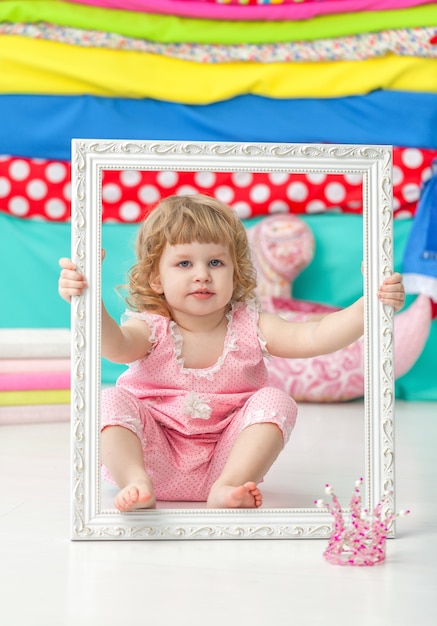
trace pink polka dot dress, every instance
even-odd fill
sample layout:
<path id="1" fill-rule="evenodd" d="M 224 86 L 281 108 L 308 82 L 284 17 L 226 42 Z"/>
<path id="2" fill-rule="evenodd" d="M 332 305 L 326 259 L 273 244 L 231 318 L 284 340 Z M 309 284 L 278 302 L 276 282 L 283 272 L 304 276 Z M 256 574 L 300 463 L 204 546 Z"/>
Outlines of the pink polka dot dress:
<path id="1" fill-rule="evenodd" d="M 115 388 L 102 390 L 101 413 L 101 429 L 111 426 L 123 426 L 137 435 L 142 444 L 146 470 L 153 481 L 157 499 L 171 501 L 205 501 L 214 482 L 220 475 L 236 438 L 243 429 L 255 423 L 269 422 L 277 424 L 287 441 L 294 426 L 297 410 L 294 400 L 280 389 L 269 386 L 265 358 L 269 356 L 258 330 L 258 311 L 253 303 L 234 303 L 227 316 L 228 321 L 223 353 L 213 366 L 203 369 L 185 368 L 182 353 L 183 339 L 175 322 L 157 314 L 128 312 L 128 315 L 145 320 L 151 331 L 152 347 L 147 357 L 132 364 L 118 379 Z M 113 482 L 107 470 L 103 467 L 103 477 Z"/>

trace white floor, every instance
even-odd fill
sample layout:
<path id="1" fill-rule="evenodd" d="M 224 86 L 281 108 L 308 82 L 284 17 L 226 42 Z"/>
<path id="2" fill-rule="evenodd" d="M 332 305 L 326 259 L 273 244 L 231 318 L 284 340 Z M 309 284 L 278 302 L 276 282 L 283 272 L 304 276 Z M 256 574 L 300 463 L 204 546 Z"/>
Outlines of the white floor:
<path id="1" fill-rule="evenodd" d="M 397 538 L 388 542 L 386 562 L 374 567 L 355 568 L 330 565 L 322 557 L 326 540 L 115 541 L 70 541 L 70 513 L 69 426 L 65 423 L 0 427 L 0 623 L 5 626 L 47 626 L 139 624 L 167 625 L 244 624 L 281 626 L 290 624 L 435 626 L 437 619 L 437 518 L 436 489 L 437 403 L 398 403 L 396 409 L 396 448 L 397 508 L 412 508 L 412 514 L 397 523 Z M 278 506 L 286 484 L 293 505 L 305 504 L 307 498 L 324 497 L 323 486 L 327 480 L 342 491 L 347 484 L 351 488 L 362 463 L 360 446 L 356 443 L 363 425 L 353 403 L 329 408 L 322 418 L 319 407 L 301 407 L 300 422 L 285 454 L 263 484 L 267 502 Z M 325 476 L 312 471 L 316 459 L 323 460 Z M 283 476 L 293 477 L 290 483 Z"/>

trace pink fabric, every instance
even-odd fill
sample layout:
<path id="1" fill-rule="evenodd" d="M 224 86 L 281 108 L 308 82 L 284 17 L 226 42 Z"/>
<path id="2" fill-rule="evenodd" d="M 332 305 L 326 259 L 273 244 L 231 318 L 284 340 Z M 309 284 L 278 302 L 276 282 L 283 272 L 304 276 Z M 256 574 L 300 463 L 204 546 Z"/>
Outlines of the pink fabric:
<path id="1" fill-rule="evenodd" d="M 0 374 L 0 391 L 42 390 L 59 389 L 70 389 L 70 372 L 56 372 L 24 372 L 4 373 Z"/>
<path id="2" fill-rule="evenodd" d="M 26 359 L 4 358 L 0 358 L 0 374 L 24 373 L 29 372 L 70 372 L 71 367 L 71 363 L 70 359 L 52 359 L 48 358 L 44 359 L 32 358 Z"/>
<path id="3" fill-rule="evenodd" d="M 363 11 L 377 11 L 408 8 L 414 6 L 431 3 L 433 0 L 331 0 L 323 2 L 306 2 L 295 4 L 265 5 L 253 6 L 230 5 L 189 1 L 184 2 L 168 0 L 69 0 L 81 4 L 85 4 L 114 9 L 196 18 L 216 20 L 273 21 L 281 21 L 304 20 L 327 14 L 352 13 Z"/>
<path id="4" fill-rule="evenodd" d="M 131 313 L 149 324 L 155 343 L 148 357 L 133 364 L 119 377 L 116 387 L 102 391 L 102 428 L 118 425 L 129 429 L 136 434 L 142 443 L 146 468 L 154 483 L 156 495 L 159 500 L 206 500 L 212 484 L 220 474 L 235 440 L 241 430 L 255 423 L 271 422 L 278 425 L 287 441 L 295 422 L 297 409 L 294 400 L 281 390 L 269 386 L 267 369 L 264 362 L 265 352 L 258 335 L 257 324 L 258 315 L 254 306 L 236 303 L 228 316 L 228 325 L 223 354 L 211 368 L 193 370 L 184 367 L 182 355 L 182 338 L 175 323 L 159 315 Z M 108 472 L 104 469 L 103 475 L 110 479 Z"/>

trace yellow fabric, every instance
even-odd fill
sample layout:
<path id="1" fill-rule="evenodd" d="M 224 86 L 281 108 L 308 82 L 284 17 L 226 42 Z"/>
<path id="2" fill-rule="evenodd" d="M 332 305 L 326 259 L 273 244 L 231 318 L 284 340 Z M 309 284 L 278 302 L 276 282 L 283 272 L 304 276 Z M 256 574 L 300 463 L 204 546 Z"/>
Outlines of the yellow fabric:
<path id="1" fill-rule="evenodd" d="M 64 95 L 81 95 L 85 94 L 110 97 L 151 98 L 188 104 L 207 104 L 245 94 L 253 94 L 275 98 L 322 97 L 336 97 L 365 94 L 377 89 L 424 92 L 437 92 L 437 59 L 388 56 L 358 61 L 279 63 L 247 63 L 203 64 L 146 53 L 95 48 L 91 49 L 49 41 L 33 40 L 23 36 L 0 36 L 0 93 Z"/>
<path id="2" fill-rule="evenodd" d="M 70 390 L 20 390 L 18 391 L 4 391 L 0 392 L 0 406 L 31 405 L 66 404 L 70 403 L 71 394 Z"/>

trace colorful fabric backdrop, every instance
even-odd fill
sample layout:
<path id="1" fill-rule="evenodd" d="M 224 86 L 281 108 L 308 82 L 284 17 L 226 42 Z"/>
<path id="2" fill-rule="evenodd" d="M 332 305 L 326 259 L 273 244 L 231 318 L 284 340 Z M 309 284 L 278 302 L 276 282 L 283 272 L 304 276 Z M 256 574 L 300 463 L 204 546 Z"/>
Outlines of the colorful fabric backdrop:
<path id="1" fill-rule="evenodd" d="M 431 169 L 437 155 L 437 4 L 423 0 L 276 0 L 260 2 L 249 0 L 81 0 L 3 0 L 0 4 L 0 224 L 1 237 L 0 262 L 4 303 L 0 316 L 0 327 L 69 327 L 69 308 L 57 295 L 58 257 L 70 253 L 70 154 L 72 138 L 386 144 L 394 146 L 395 269 L 404 270 L 404 251 L 410 260 L 434 253 L 433 229 L 437 228 L 432 203 L 435 176 Z M 298 212 L 311 227 L 316 239 L 316 259 L 295 283 L 293 296 L 343 307 L 362 290 L 359 274 L 338 290 L 338 274 L 346 256 L 359 267 L 360 181 L 346 176 L 320 180 L 307 176 L 274 177 L 258 174 L 245 181 L 229 173 L 128 173 L 105 172 L 103 237 L 108 253 L 104 266 L 104 296 L 115 316 L 122 305 L 114 291 L 133 259 L 130 252 L 138 222 L 151 205 L 165 193 L 205 190 L 230 203 L 248 225 L 273 212 Z M 434 320 L 423 354 L 412 370 L 396 382 L 397 396 L 406 399 L 437 400 L 435 365 L 437 328 Z M 119 370 L 104 362 L 104 382 L 112 382 Z M 433 280 L 430 263 L 426 262 L 426 281 Z M 407 268 L 411 273 L 424 265 L 416 261 Z"/>

